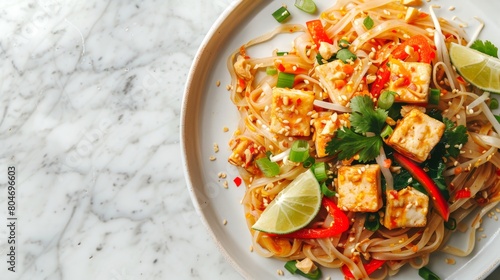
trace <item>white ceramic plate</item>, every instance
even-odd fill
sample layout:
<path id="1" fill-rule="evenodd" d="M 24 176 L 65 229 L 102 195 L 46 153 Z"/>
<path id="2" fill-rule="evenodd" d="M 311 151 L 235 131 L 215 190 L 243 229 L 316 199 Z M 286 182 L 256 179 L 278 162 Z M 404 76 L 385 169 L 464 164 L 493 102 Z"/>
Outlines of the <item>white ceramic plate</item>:
<path id="1" fill-rule="evenodd" d="M 194 61 L 186 87 L 183 104 L 181 122 L 181 135 L 183 159 L 187 183 L 194 205 L 213 238 L 226 258 L 246 279 L 284 279 L 276 274 L 277 269 L 283 269 L 283 262 L 264 258 L 249 250 L 251 242 L 240 201 L 244 193 L 244 186 L 236 187 L 232 179 L 238 176 L 237 170 L 226 161 L 230 152 L 227 144 L 233 131 L 236 127 L 238 114 L 230 100 L 226 85 L 230 84 L 230 79 L 226 65 L 227 58 L 231 52 L 250 39 L 258 36 L 276 27 L 278 23 L 270 15 L 285 2 L 292 14 L 291 23 L 303 23 L 307 20 L 319 17 L 309 15 L 295 8 L 292 0 L 273 1 L 261 0 L 245 0 L 234 2 L 221 16 L 212 28 L 202 44 Z M 478 234 L 484 236 L 468 258 L 456 258 L 456 265 L 445 265 L 446 254 L 432 255 L 430 268 L 444 279 L 484 279 L 500 263 L 500 249 L 499 223 L 492 219 L 485 218 L 483 225 L 484 231 Z M 477 16 L 485 21 L 486 26 L 479 38 L 490 40 L 500 47 L 500 38 L 496 36 L 499 25 L 496 17 L 500 7 L 500 1 L 478 0 L 461 1 L 445 0 L 434 0 L 430 3 L 442 6 L 437 11 L 438 15 L 451 20 L 454 15 L 470 26 L 465 30 L 471 35 L 479 23 L 472 17 Z M 289 49 L 291 40 L 295 35 L 280 35 L 271 42 L 248 51 L 252 56 L 267 55 L 271 49 Z M 394 279 L 419 279 L 416 269 L 405 268 Z M 339 270 L 325 270 L 324 274 L 335 279 L 344 279 Z M 323 10 L 331 5 L 331 1 L 316 0 L 319 10 Z M 217 178 L 220 171 L 228 175 L 228 179 Z M 214 143 L 219 144 L 220 150 L 217 154 L 213 148 Z M 226 190 L 222 184 L 226 179 L 230 185 Z M 231 131 L 223 133 L 223 127 L 228 127 Z M 451 5 L 456 6 L 454 11 L 448 10 Z M 460 237 L 453 242 L 460 243 Z M 210 161 L 211 155 L 217 159 Z M 223 220 L 227 220 L 227 224 L 223 225 Z M 220 87 L 215 85 L 220 80 Z"/>

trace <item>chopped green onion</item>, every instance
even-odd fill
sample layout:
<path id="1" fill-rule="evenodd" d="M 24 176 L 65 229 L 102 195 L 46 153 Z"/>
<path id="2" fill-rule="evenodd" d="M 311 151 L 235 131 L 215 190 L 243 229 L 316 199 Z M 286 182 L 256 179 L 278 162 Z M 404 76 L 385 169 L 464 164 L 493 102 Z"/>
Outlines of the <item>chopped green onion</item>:
<path id="1" fill-rule="evenodd" d="M 340 41 L 339 39 L 338 46 L 343 49 L 350 47 L 348 46 L 350 46 L 350 42 L 349 41 L 345 39 L 341 39 Z"/>
<path id="2" fill-rule="evenodd" d="M 499 122 L 500 124 L 500 116 L 498 115 L 494 115 L 494 116 L 498 123 Z"/>
<path id="3" fill-rule="evenodd" d="M 427 267 L 423 267 L 419 269 L 418 273 L 423 279 L 428 280 L 440 280 L 440 278 L 434 273 L 429 269 Z"/>
<path id="4" fill-rule="evenodd" d="M 456 220 L 453 218 L 449 218 L 449 220 L 444 223 L 445 228 L 446 228 L 450 230 L 455 230 L 457 225 Z"/>
<path id="5" fill-rule="evenodd" d="M 289 54 L 289 52 L 283 52 L 285 51 L 281 52 L 277 52 L 276 55 L 279 56 L 284 56 Z"/>
<path id="6" fill-rule="evenodd" d="M 283 88 L 292 88 L 294 84 L 295 76 L 295 74 L 281 72 L 278 74 L 278 78 L 276 87 Z"/>
<path id="7" fill-rule="evenodd" d="M 382 131 L 380 135 L 381 137 L 385 139 L 386 138 L 392 134 L 393 132 L 393 130 L 391 126 L 390 125 L 386 125 Z"/>
<path id="8" fill-rule="evenodd" d="M 279 166 L 276 162 L 272 162 L 269 158 L 265 157 L 256 160 L 257 165 L 264 175 L 266 177 L 273 177 L 279 174 L 280 170 Z"/>
<path id="9" fill-rule="evenodd" d="M 297 140 L 293 142 L 290 152 L 289 156 L 289 160 L 293 162 L 298 162 L 302 163 L 310 157 L 309 152 L 309 145 L 308 141 L 304 140 Z"/>
<path id="10" fill-rule="evenodd" d="M 322 55 L 318 53 L 316 56 L 316 59 L 319 65 L 323 65 L 325 63 L 331 62 L 335 60 L 335 55 L 332 56 L 332 57 L 327 60 L 326 60 L 321 56 Z"/>
<path id="11" fill-rule="evenodd" d="M 295 274 L 297 272 L 298 268 L 296 266 L 296 260 L 291 260 L 287 262 L 286 262 L 284 266 L 286 270 L 288 270 L 290 273 Z"/>
<path id="12" fill-rule="evenodd" d="M 369 29 L 373 28 L 374 24 L 373 18 L 372 20 L 368 15 L 363 21 L 363 24 L 367 30 L 371 30 Z"/>
<path id="13" fill-rule="evenodd" d="M 299 9 L 305 12 L 310 14 L 314 14 L 316 11 L 316 6 L 313 0 L 296 0 L 294 5 Z"/>
<path id="14" fill-rule="evenodd" d="M 489 106 L 490 109 L 495 110 L 493 109 L 498 109 L 499 107 L 499 103 L 497 99 L 493 98 L 491 98 Z"/>
<path id="15" fill-rule="evenodd" d="M 339 59 L 345 63 L 347 63 L 350 61 L 354 61 L 357 57 L 356 55 L 352 53 L 349 49 L 345 48 L 347 49 L 342 49 L 337 52 L 336 57 L 338 59 Z"/>
<path id="16" fill-rule="evenodd" d="M 281 23 L 287 19 L 290 15 L 290 13 L 287 9 L 287 8 L 283 6 L 279 8 L 279 9 L 272 13 L 272 16 L 280 23 Z"/>
<path id="17" fill-rule="evenodd" d="M 310 168 L 315 162 L 315 158 L 310 156 L 310 157 L 306 159 L 303 163 L 303 167 L 306 168 Z"/>
<path id="18" fill-rule="evenodd" d="M 287 262 L 286 262 L 284 266 L 286 270 L 287 270 L 292 274 L 298 274 L 309 279 L 316 280 L 321 278 L 322 274 L 320 269 L 318 268 L 315 270 L 307 274 L 298 269 L 296 266 L 297 261 L 295 260 L 291 260 Z"/>
<path id="19" fill-rule="evenodd" d="M 272 76 L 272 75 L 276 75 L 278 72 L 276 68 L 277 67 L 272 66 L 268 66 L 266 69 L 266 74 Z"/>
<path id="20" fill-rule="evenodd" d="M 333 191 L 329 188 L 328 187 L 326 183 L 327 182 L 323 182 L 321 185 L 321 191 L 325 196 L 329 197 L 329 198 L 334 196 L 336 194 L 335 191 Z"/>
<path id="21" fill-rule="evenodd" d="M 439 89 L 431 88 L 429 98 L 429 103 L 434 105 L 438 105 L 440 99 L 440 95 L 441 93 Z"/>
<path id="22" fill-rule="evenodd" d="M 372 213 L 367 213 L 367 216 L 364 225 L 365 228 L 371 231 L 376 231 L 379 229 L 380 225 L 380 221 L 379 214 L 376 212 Z"/>
<path id="23" fill-rule="evenodd" d="M 320 162 L 313 164 L 313 166 L 311 168 L 316 178 L 319 182 L 323 182 L 324 181 L 328 178 L 326 170 L 326 166 L 325 162 Z"/>
<path id="24" fill-rule="evenodd" d="M 378 102 L 377 104 L 379 108 L 386 110 L 388 110 L 394 103 L 395 99 L 395 95 L 397 95 L 397 93 L 392 91 L 384 91 L 379 97 Z"/>

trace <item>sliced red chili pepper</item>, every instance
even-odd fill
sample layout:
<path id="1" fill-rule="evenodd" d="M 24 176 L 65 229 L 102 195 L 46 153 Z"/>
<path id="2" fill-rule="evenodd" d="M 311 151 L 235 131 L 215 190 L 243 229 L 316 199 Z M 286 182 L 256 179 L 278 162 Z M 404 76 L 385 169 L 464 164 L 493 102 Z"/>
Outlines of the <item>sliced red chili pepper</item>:
<path id="1" fill-rule="evenodd" d="M 364 268 L 368 275 L 372 274 L 374 272 L 384 264 L 387 261 L 383 260 L 372 259 L 369 263 L 363 264 Z M 354 278 L 354 277 L 351 271 L 347 266 L 348 265 L 343 265 L 342 267 L 342 271 L 345 276 L 345 277 L 350 278 Z"/>
<path id="2" fill-rule="evenodd" d="M 398 163 L 405 169 L 426 189 L 430 196 L 436 210 L 443 218 L 447 222 L 450 214 L 449 206 L 446 200 L 436 184 L 422 168 L 417 164 L 413 161 L 406 157 L 394 151 L 394 160 Z"/>
<path id="3" fill-rule="evenodd" d="M 462 190 L 458 190 L 455 195 L 455 199 L 468 198 L 472 197 L 471 196 L 471 191 L 468 189 L 460 189 Z"/>
<path id="4" fill-rule="evenodd" d="M 242 182 L 242 179 L 239 177 L 235 177 L 233 181 L 238 188 L 241 184 Z"/>
<path id="5" fill-rule="evenodd" d="M 288 234 L 273 235 L 271 236 L 276 236 L 288 238 L 314 239 L 317 238 L 326 238 L 335 236 L 344 232 L 349 228 L 349 220 L 345 213 L 339 209 L 337 205 L 330 199 L 324 196 L 322 200 L 322 205 L 327 209 L 328 213 L 332 216 L 333 220 L 332 225 L 328 228 L 304 228 Z"/>
<path id="6" fill-rule="evenodd" d="M 400 44 L 392 53 L 393 58 L 402 60 L 406 59 L 409 55 L 405 50 L 406 46 L 411 46 L 419 55 L 419 62 L 429 63 L 433 60 L 435 56 L 435 52 L 433 48 L 429 43 L 427 38 L 423 35 L 416 35 L 412 37 Z"/>
<path id="7" fill-rule="evenodd" d="M 321 20 L 317 19 L 315 20 L 307 21 L 306 24 L 308 30 L 315 44 L 319 47 L 320 43 L 323 42 L 330 43 L 328 44 L 333 44 L 333 43 L 332 39 L 328 37 L 321 21 Z"/>
<path id="8" fill-rule="evenodd" d="M 381 92 L 385 87 L 385 83 L 389 82 L 390 76 L 390 72 L 389 68 L 385 65 L 383 65 L 383 66 L 379 68 L 376 74 L 376 78 L 374 82 L 371 84 L 371 88 L 370 92 L 372 96 L 372 97 L 377 98 L 380 96 Z"/>

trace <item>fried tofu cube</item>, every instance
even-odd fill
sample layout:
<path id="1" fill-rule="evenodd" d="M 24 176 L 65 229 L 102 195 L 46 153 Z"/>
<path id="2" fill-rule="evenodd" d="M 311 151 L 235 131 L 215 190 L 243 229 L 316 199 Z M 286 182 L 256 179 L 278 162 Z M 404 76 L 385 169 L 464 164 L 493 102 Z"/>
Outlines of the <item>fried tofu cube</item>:
<path id="1" fill-rule="evenodd" d="M 344 106 L 346 106 L 354 93 L 355 93 L 355 89 L 352 88 L 351 81 L 356 71 L 360 71 L 361 60 L 357 59 L 351 66 L 354 71 L 353 73 L 346 73 L 345 69 L 349 68 L 341 60 L 335 60 L 315 67 L 315 72 L 320 82 L 327 92 L 332 102 Z"/>
<path id="2" fill-rule="evenodd" d="M 388 90 L 396 92 L 395 102 L 414 103 L 426 103 L 428 99 L 429 84 L 431 79 L 431 73 L 432 69 L 430 64 L 417 62 L 404 62 L 400 60 L 392 59 L 390 61 L 390 72 L 391 72 Z"/>
<path id="3" fill-rule="evenodd" d="M 426 226 L 429 201 L 429 197 L 414 188 L 408 187 L 399 191 L 393 190 L 387 191 L 387 200 L 385 213 L 383 221 L 384 226 L 389 229 L 409 227 L 421 227 Z"/>
<path id="4" fill-rule="evenodd" d="M 326 152 L 326 147 L 332 138 L 336 130 L 340 128 L 345 126 L 349 127 L 349 114 L 326 113 L 321 115 L 313 120 L 314 134 L 313 140 L 314 139 L 317 157 L 321 158 L 328 155 Z"/>
<path id="5" fill-rule="evenodd" d="M 370 165 L 363 165 L 343 166 L 338 169 L 337 187 L 338 199 L 338 204 L 339 208 L 345 211 L 362 212 L 376 212 L 383 206 L 381 188 L 380 166 L 377 164 L 372 164 Z"/>
<path id="6" fill-rule="evenodd" d="M 429 116 L 417 109 L 413 109 L 403 117 L 397 124 L 393 132 L 386 141 L 386 143 L 402 154 L 418 162 L 422 162 L 426 160 L 432 150 L 439 142 L 445 130 L 445 124 Z"/>
<path id="7" fill-rule="evenodd" d="M 229 145 L 232 151 L 232 152 L 227 161 L 232 164 L 243 168 L 252 174 L 259 174 L 260 170 L 255 162 L 256 159 L 260 158 L 265 156 L 266 151 L 264 147 L 255 143 L 255 142 L 246 137 L 242 136 L 241 137 L 237 137 L 230 140 Z"/>
<path id="8" fill-rule="evenodd" d="M 292 89 L 278 88 L 274 88 L 271 107 L 271 123 L 270 128 L 273 132 L 287 136 L 310 136 L 310 131 L 311 112 L 313 109 L 313 104 L 315 96 L 313 92 Z"/>

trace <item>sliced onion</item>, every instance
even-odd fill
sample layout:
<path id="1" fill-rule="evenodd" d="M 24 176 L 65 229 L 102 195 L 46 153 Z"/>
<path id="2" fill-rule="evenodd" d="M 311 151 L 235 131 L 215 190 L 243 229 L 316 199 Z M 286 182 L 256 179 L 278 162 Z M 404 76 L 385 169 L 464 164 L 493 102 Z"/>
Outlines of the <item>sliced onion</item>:
<path id="1" fill-rule="evenodd" d="M 327 102 L 319 100 L 314 100 L 313 104 L 318 107 L 319 107 L 335 111 L 340 112 L 344 112 L 348 113 L 352 111 L 350 108 L 343 106 L 342 105 L 329 102 Z"/>
<path id="2" fill-rule="evenodd" d="M 384 150 L 382 146 L 380 149 L 380 154 L 376 157 L 376 161 L 379 165 L 381 169 L 381 171 L 386 181 L 386 190 L 393 190 L 393 185 L 394 185 L 393 181 L 393 177 L 391 172 L 390 169 L 385 166 L 385 162 L 387 158 Z"/>

